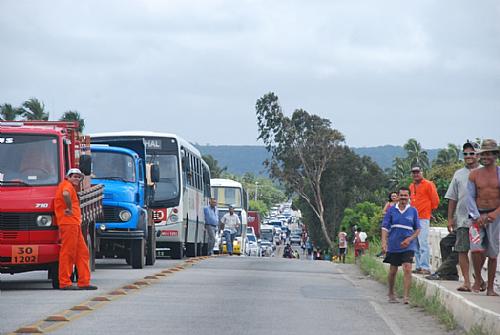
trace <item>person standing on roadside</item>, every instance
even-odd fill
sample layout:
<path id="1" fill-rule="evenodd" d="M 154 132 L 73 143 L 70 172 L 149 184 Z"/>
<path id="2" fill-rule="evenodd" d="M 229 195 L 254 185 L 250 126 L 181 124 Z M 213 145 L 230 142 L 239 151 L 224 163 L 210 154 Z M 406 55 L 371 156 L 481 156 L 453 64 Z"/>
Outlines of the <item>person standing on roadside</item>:
<path id="1" fill-rule="evenodd" d="M 229 208 L 229 212 L 222 217 L 221 221 L 224 226 L 224 237 L 226 241 L 227 249 L 229 255 L 233 255 L 233 242 L 237 232 L 239 226 L 240 226 L 241 222 L 238 216 L 234 212 L 234 207 L 230 205 Z"/>
<path id="2" fill-rule="evenodd" d="M 500 248 L 500 169 L 497 165 L 497 161 L 500 151 L 495 140 L 489 139 L 484 139 L 479 150 L 482 167 L 481 167 L 470 172 L 468 186 L 468 206 L 469 215 L 472 220 L 470 231 L 470 246 L 475 275 L 475 281 L 471 289 L 476 293 L 480 291 L 482 282 L 481 270 L 485 260 L 488 256 L 488 269 L 487 296 L 499 296 L 494 290 L 494 282 L 497 265 L 497 259 Z"/>
<path id="3" fill-rule="evenodd" d="M 388 277 L 389 291 L 388 296 L 391 303 L 397 302 L 394 291 L 395 280 L 399 265 L 403 267 L 403 281 L 404 287 L 403 302 L 408 305 L 409 299 L 409 292 L 411 285 L 411 271 L 414 254 L 417 247 L 416 240 L 420 232 L 420 225 L 417 210 L 409 204 L 409 189 L 405 187 L 401 187 L 398 193 L 399 197 L 399 201 L 397 205 L 390 208 L 384 218 L 382 226 L 382 248 L 386 255 L 383 262 L 390 264 Z"/>
<path id="4" fill-rule="evenodd" d="M 414 166 L 411 170 L 413 181 L 410 185 L 410 199 L 412 206 L 416 208 L 418 212 L 418 216 L 421 230 L 417 240 L 417 249 L 415 253 L 416 265 L 415 273 L 423 274 L 427 275 L 431 274 L 430 267 L 430 251 L 428 237 L 430 222 L 433 210 L 437 209 L 439 202 L 439 197 L 434 183 L 424 178 L 420 167 Z"/>
<path id="5" fill-rule="evenodd" d="M 208 256 L 212 256 L 215 243 L 215 233 L 218 227 L 219 220 L 218 215 L 218 210 L 216 206 L 217 202 L 215 198 L 210 198 L 209 205 L 204 208 L 205 225 L 205 229 L 207 233 L 208 241 Z"/>
<path id="6" fill-rule="evenodd" d="M 462 146 L 465 166 L 455 172 L 452 179 L 445 196 L 448 201 L 448 227 L 449 234 L 440 241 L 442 263 L 436 272 L 425 279 L 434 280 L 458 280 L 458 275 L 456 265 L 459 264 L 464 278 L 464 284 L 456 289 L 468 293 L 471 289 L 469 274 L 469 264 L 468 253 L 470 248 L 469 235 L 470 219 L 468 218 L 467 199 L 467 187 L 469 175 L 472 170 L 479 167 L 478 156 L 476 151 L 477 145 L 468 141 Z"/>
<path id="7" fill-rule="evenodd" d="M 338 234 L 338 246 L 339 262 L 345 263 L 345 259 L 347 251 L 347 235 L 344 231 L 340 231 Z"/>
<path id="8" fill-rule="evenodd" d="M 67 172 L 66 179 L 61 182 L 56 191 L 54 202 L 54 209 L 60 236 L 61 244 L 59 258 L 59 288 L 62 290 L 95 290 L 98 288 L 90 284 L 89 252 L 81 231 L 81 212 L 79 199 L 77 193 L 80 183 L 84 176 L 80 170 L 76 168 L 72 168 Z M 72 283 L 71 278 L 75 265 L 78 271 L 78 282 L 76 288 Z"/>
<path id="9" fill-rule="evenodd" d="M 398 200 L 398 193 L 396 192 L 391 192 L 388 197 L 388 200 L 385 205 L 383 209 L 383 215 L 385 215 L 386 214 L 388 209 L 393 206 L 397 204 Z"/>

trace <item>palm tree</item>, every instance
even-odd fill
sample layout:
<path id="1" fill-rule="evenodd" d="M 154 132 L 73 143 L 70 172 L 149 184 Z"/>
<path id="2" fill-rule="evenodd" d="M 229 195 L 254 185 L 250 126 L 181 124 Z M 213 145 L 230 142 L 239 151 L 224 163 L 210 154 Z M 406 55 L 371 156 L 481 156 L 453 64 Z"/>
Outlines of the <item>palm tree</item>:
<path id="1" fill-rule="evenodd" d="M 422 148 L 420 144 L 417 140 L 412 138 L 408 140 L 408 142 L 404 146 L 405 151 L 406 149 L 407 154 L 407 158 L 409 161 L 411 166 L 419 166 L 425 170 L 429 168 L 429 164 L 428 153 L 424 150 Z"/>
<path id="2" fill-rule="evenodd" d="M 394 189 L 398 188 L 402 186 L 409 186 L 409 179 L 410 175 L 411 165 L 409 160 L 404 158 L 396 157 L 393 163 L 393 168 L 390 174 L 390 181 L 391 185 Z"/>
<path id="3" fill-rule="evenodd" d="M 79 126 L 78 131 L 81 133 L 83 130 L 85 126 L 85 122 L 83 118 L 81 118 L 81 116 L 79 112 L 75 111 L 68 111 L 64 113 L 60 119 L 60 121 L 77 121 L 79 122 Z"/>
<path id="4" fill-rule="evenodd" d="M 453 144 L 450 143 L 446 149 L 441 149 L 438 153 L 438 155 L 436 159 L 433 163 L 437 165 L 450 165 L 459 162 L 460 158 L 460 149 L 457 145 Z"/>
<path id="5" fill-rule="evenodd" d="M 0 120 L 8 121 L 12 121 L 16 120 L 17 116 L 20 115 L 21 111 L 19 108 L 13 108 L 11 104 L 10 104 L 4 103 L 6 104 L 0 105 Z"/>
<path id="6" fill-rule="evenodd" d="M 26 119 L 27 120 L 43 120 L 47 121 L 49 117 L 49 113 L 45 111 L 45 107 L 43 103 L 37 99 L 35 98 L 31 98 L 23 103 L 22 106 L 23 110 L 22 114 Z"/>

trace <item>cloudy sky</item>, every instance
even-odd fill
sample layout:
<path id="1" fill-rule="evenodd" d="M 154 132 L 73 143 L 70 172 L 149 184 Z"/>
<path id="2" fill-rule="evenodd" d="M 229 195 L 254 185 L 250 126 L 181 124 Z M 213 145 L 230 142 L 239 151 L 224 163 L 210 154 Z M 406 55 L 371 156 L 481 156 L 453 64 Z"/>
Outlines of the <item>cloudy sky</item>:
<path id="1" fill-rule="evenodd" d="M 330 119 L 334 127 L 344 134 L 349 145 L 358 147 L 390 144 L 401 145 L 413 136 L 426 148 L 439 148 L 451 143 L 461 144 L 466 138 L 487 137 L 499 139 L 500 123 L 500 1 L 424 0 L 413 1 L 351 0 L 300 1 L 184 0 L 46 1 L 0 0 L 0 103 L 18 105 L 33 96 L 43 101 L 53 120 L 68 110 L 78 110 L 85 119 L 87 132 L 127 130 L 149 130 L 176 133 L 193 142 L 204 144 L 258 144 L 255 111 L 255 101 L 269 91 L 276 92 L 287 116 L 298 107 Z"/>

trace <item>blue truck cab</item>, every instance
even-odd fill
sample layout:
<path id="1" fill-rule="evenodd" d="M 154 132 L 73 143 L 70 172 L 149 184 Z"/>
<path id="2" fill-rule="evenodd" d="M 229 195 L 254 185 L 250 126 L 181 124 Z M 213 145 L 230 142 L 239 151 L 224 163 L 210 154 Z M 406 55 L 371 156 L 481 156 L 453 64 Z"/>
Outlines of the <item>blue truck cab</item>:
<path id="1" fill-rule="evenodd" d="M 152 212 L 148 207 L 151 198 L 154 191 L 154 183 L 160 177 L 157 171 L 152 173 L 151 166 L 145 163 L 145 145 L 139 141 L 123 141 L 114 145 L 106 144 L 91 144 L 91 151 L 93 156 L 92 167 L 92 175 L 96 183 L 104 184 L 103 218 L 97 220 L 96 227 L 97 248 L 96 253 L 96 258 L 123 258 L 134 268 L 142 268 L 146 265 L 153 265 L 156 258 L 156 240 Z"/>

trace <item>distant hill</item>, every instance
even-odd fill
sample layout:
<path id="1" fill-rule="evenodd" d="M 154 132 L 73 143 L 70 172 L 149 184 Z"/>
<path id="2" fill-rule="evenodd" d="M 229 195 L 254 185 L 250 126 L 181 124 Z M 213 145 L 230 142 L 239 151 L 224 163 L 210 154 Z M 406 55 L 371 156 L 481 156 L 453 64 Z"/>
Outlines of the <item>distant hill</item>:
<path id="1" fill-rule="evenodd" d="M 267 173 L 262 163 L 266 159 L 270 157 L 264 146 L 249 146 L 213 145 L 195 145 L 203 155 L 210 155 L 216 159 L 221 167 L 228 166 L 228 172 L 238 175 L 242 175 L 248 171 L 256 175 L 266 175 Z M 385 146 L 352 148 L 358 155 L 371 157 L 382 169 L 390 168 L 395 157 L 405 157 L 405 151 L 402 146 L 384 145 Z M 430 160 L 434 160 L 437 156 L 438 149 L 429 149 L 428 152 Z"/>

